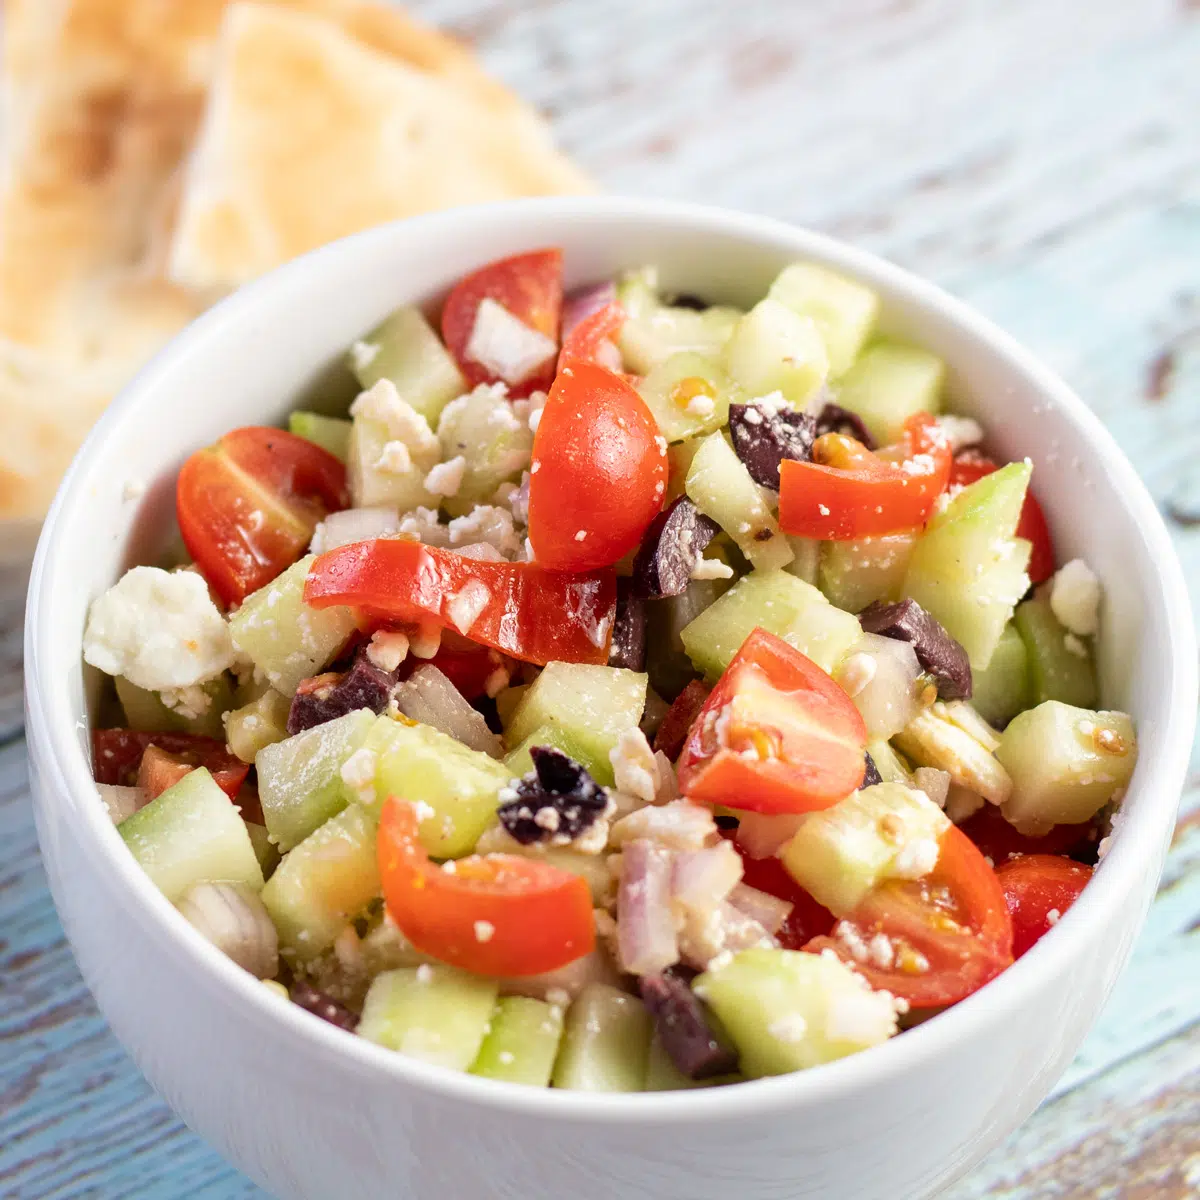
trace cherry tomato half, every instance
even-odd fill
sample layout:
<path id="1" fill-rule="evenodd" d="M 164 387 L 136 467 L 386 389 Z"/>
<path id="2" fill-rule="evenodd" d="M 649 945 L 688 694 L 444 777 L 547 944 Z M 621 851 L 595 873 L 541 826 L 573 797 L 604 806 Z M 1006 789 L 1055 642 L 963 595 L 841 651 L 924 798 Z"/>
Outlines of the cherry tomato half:
<path id="1" fill-rule="evenodd" d="M 232 755 L 221 741 L 203 736 L 178 733 L 158 733 L 119 729 L 93 730 L 93 769 L 95 780 L 99 783 L 130 786 L 136 784 L 144 756 L 151 747 L 157 747 L 161 754 L 155 757 L 164 771 L 153 776 L 155 784 L 166 778 L 166 768 L 174 763 L 185 765 L 190 769 L 202 766 L 208 768 L 218 786 L 232 798 L 236 798 L 250 767 Z M 177 771 L 167 785 L 176 782 L 186 771 Z"/>
<path id="2" fill-rule="evenodd" d="M 177 517 L 185 545 L 210 585 L 226 604 L 237 603 L 275 577 L 304 553 L 317 523 L 328 513 L 348 505 L 344 466 L 337 458 L 308 440 L 275 428 L 245 427 L 228 432 L 214 445 L 192 454 L 179 473 L 176 492 Z"/>
<path id="3" fill-rule="evenodd" d="M 937 1007 L 958 1002 L 992 979 L 1013 962 L 1013 927 L 997 875 L 962 831 L 952 825 L 941 838 L 939 859 L 933 873 L 917 881 L 890 880 L 876 887 L 844 924 L 864 946 L 880 933 L 886 938 L 892 965 L 884 966 L 868 957 L 866 961 L 852 952 L 845 937 L 821 937 L 804 947 L 814 953 L 829 947 L 860 971 L 875 989 L 885 989 L 915 1008 Z"/>
<path id="4" fill-rule="evenodd" d="M 1020 958 L 1048 931 L 1076 900 L 1092 876 L 1094 869 L 1062 856 L 1047 854 L 1034 854 L 1013 859 L 998 867 L 996 871 L 1013 924 L 1013 948 L 1015 957 Z"/>
<path id="5" fill-rule="evenodd" d="M 595 927 L 590 892 L 584 879 L 538 860 L 508 854 L 475 855 L 455 861 L 453 873 L 430 861 L 418 838 L 418 821 L 412 805 L 390 797 L 383 806 L 378 835 L 378 863 L 387 908 L 395 923 L 418 950 L 471 972 L 505 977 L 533 975 L 556 969 L 593 951 L 595 943 Z"/>
<path id="6" fill-rule="evenodd" d="M 624 378 L 596 364 L 574 361 L 556 377 L 535 433 L 529 490 L 529 536 L 538 564 L 554 571 L 584 571 L 611 565 L 635 548 L 662 505 L 667 477 L 666 443 L 644 401 Z"/>
<path id="7" fill-rule="evenodd" d="M 622 359 L 615 340 L 626 320 L 626 314 L 619 304 L 613 302 L 580 321 L 574 328 L 565 334 L 558 362 L 559 371 L 572 362 L 592 362 L 618 372 L 622 370 Z"/>
<path id="8" fill-rule="evenodd" d="M 820 667 L 776 636 L 760 628 L 751 633 L 718 682 L 692 726 L 678 763 L 679 790 L 690 799 L 761 813 L 803 812 L 829 807 L 860 787 L 864 776 L 867 733 L 861 716 L 844 690 Z"/>

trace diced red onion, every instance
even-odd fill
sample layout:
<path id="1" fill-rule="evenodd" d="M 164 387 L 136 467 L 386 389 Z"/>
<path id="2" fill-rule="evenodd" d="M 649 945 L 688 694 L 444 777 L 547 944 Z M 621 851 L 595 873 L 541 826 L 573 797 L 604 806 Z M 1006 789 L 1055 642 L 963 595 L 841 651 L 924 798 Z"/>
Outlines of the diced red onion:
<path id="1" fill-rule="evenodd" d="M 732 890 L 728 898 L 729 904 L 745 915 L 758 923 L 768 933 L 773 935 L 781 928 L 794 907 L 792 903 L 742 883 L 738 883 Z"/>
<path id="2" fill-rule="evenodd" d="M 916 682 L 922 671 L 915 652 L 908 643 L 872 634 L 864 634 L 840 671 L 839 680 L 850 694 L 865 723 L 870 737 L 888 739 L 905 727 L 917 713 Z"/>
<path id="3" fill-rule="evenodd" d="M 723 841 L 714 846 L 694 851 L 686 851 L 675 854 L 672 866 L 671 888 L 673 901 L 688 912 L 689 916 L 703 917 L 720 906 L 738 886 L 743 872 L 741 857 L 731 843 Z"/>
<path id="4" fill-rule="evenodd" d="M 411 719 L 440 730 L 471 748 L 499 759 L 503 752 L 501 739 L 489 730 L 483 716 L 466 700 L 443 672 L 430 664 L 417 669 L 409 678 L 394 689 L 393 698 L 400 712 Z"/>
<path id="5" fill-rule="evenodd" d="M 317 526 L 310 546 L 313 553 L 323 553 L 340 546 L 373 539 L 397 532 L 400 522 L 399 513 L 394 509 L 378 507 L 374 508 L 351 508 L 331 513 Z"/>
<path id="6" fill-rule="evenodd" d="M 676 931 L 671 906 L 671 854 L 646 839 L 637 839 L 625 845 L 622 856 L 622 872 L 618 895 L 618 957 L 622 968 L 631 974 L 644 975 L 657 973 L 678 961 L 679 953 Z"/>
<path id="7" fill-rule="evenodd" d="M 608 282 L 588 286 L 573 292 L 564 298 L 561 318 L 562 338 L 564 342 L 574 328 L 586 319 L 616 300 L 616 288 L 614 282 Z"/>
<path id="8" fill-rule="evenodd" d="M 466 358 L 479 364 L 510 386 L 518 385 L 539 370 L 556 355 L 558 347 L 556 342 L 530 326 L 490 297 L 485 297 L 479 304 L 470 336 L 464 352 Z"/>

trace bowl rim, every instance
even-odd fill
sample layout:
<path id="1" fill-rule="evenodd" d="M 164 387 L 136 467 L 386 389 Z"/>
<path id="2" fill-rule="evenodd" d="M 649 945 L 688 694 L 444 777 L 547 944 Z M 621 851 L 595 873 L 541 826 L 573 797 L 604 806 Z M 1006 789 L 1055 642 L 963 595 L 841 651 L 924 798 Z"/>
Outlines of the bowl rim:
<path id="1" fill-rule="evenodd" d="M 1191 744 L 1197 693 L 1195 633 L 1183 573 L 1161 516 L 1142 482 L 1108 430 L 1064 381 L 989 319 L 927 280 L 862 249 L 780 220 L 702 205 L 662 200 L 593 196 L 523 200 L 451 210 L 378 227 L 340 240 L 284 265 L 220 301 L 163 348 L 109 406 L 76 456 L 55 496 L 39 540 L 29 582 L 25 636 L 27 736 L 32 757 L 44 779 L 42 803 L 50 809 L 95 788 L 82 750 L 66 684 L 40 668 L 58 634 L 41 615 L 52 609 L 44 600 L 65 570 L 71 510 L 85 501 L 80 484 L 131 418 L 176 370 L 176 363 L 221 340 L 223 329 L 280 291 L 301 290 L 327 259 L 352 255 L 369 262 L 372 249 L 452 237 L 465 226 L 491 225 L 502 234 L 551 217 L 613 224 L 615 237 L 621 222 L 681 225 L 698 237 L 716 234 L 814 259 L 887 287 L 915 308 L 932 310 L 1027 378 L 1039 396 L 1064 414 L 1129 513 L 1159 571 L 1143 588 L 1157 591 L 1166 619 L 1160 723 L 1163 754 L 1138 764 L 1139 819 L 1125 821 L 1096 878 L 1053 930 L 1037 946 L 980 991 L 900 1037 L 818 1068 L 726 1087 L 655 1093 L 603 1094 L 569 1092 L 491 1081 L 434 1067 L 349 1035 L 273 995 L 197 933 L 138 868 L 98 803 L 82 802 L 83 828 L 76 831 L 103 865 L 105 885 L 125 889 L 129 905 L 154 937 L 177 948 L 212 989 L 234 997 L 244 1018 L 289 1039 L 293 1050 L 462 1103 L 565 1123 L 673 1125 L 695 1120 L 745 1118 L 822 1102 L 908 1074 L 1020 1006 L 1054 971 L 1074 930 L 1103 923 L 1140 876 L 1155 867 L 1173 825 Z"/>

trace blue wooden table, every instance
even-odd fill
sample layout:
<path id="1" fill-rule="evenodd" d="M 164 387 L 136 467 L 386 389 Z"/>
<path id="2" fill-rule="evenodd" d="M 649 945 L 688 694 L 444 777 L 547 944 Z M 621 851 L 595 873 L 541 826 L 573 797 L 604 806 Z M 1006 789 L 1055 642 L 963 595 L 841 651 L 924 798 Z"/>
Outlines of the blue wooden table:
<path id="1" fill-rule="evenodd" d="M 932 277 L 992 316 L 1059 370 L 1116 432 L 1169 519 L 1197 601 L 1200 590 L 1200 3 L 1188 0 L 602 0 L 427 0 L 417 11 L 473 40 L 491 67 L 552 115 L 566 147 L 611 190 L 689 198 L 769 213 L 851 239 Z M 246 1197 L 261 1194 L 188 1131 L 152 1093 L 98 1016 L 63 940 L 37 857 L 19 722 L 21 573 L 10 572 L 0 591 L 0 1197 Z M 1196 755 L 1165 879 L 1134 958 L 1092 1037 L 1044 1107 L 949 1197 L 1153 1197 L 1160 1200 L 1200 1196 L 1200 754 Z"/>

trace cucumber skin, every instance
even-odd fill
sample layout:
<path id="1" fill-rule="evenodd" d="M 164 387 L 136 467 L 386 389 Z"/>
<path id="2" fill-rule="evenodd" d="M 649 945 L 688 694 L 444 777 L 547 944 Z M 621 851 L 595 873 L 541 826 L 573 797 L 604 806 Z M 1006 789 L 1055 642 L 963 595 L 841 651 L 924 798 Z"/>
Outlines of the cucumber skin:
<path id="1" fill-rule="evenodd" d="M 1020 712 L 1032 704 L 1027 649 L 1014 622 L 1010 622 L 1004 629 L 988 667 L 984 671 L 973 672 L 971 703 L 982 718 L 994 727 L 1001 728 Z"/>
<path id="2" fill-rule="evenodd" d="M 618 284 L 617 298 L 627 318 L 618 337 L 618 345 L 627 368 L 643 376 L 674 354 L 688 351 L 707 355 L 717 355 L 727 342 L 741 314 L 737 309 L 716 305 L 700 312 L 661 304 L 648 270 L 629 272 Z"/>
<path id="3" fill-rule="evenodd" d="M 368 990 L 357 1033 L 369 1041 L 428 1063 L 465 1072 L 477 1058 L 496 1002 L 497 982 L 439 964 L 413 968 L 400 968 L 377 975 Z"/>
<path id="4" fill-rule="evenodd" d="M 234 802 L 219 788 L 206 768 L 197 768 L 118 825 L 118 833 L 149 878 L 173 904 L 197 883 L 222 882 L 241 884 L 257 892 L 263 888 L 262 871 L 249 834 Z"/>
<path id="5" fill-rule="evenodd" d="M 225 712 L 224 735 L 231 752 L 244 762 L 253 763 L 261 750 L 288 738 L 286 725 L 290 709 L 290 700 L 269 687 L 260 697 L 240 707 Z"/>
<path id="6" fill-rule="evenodd" d="M 522 996 L 506 996 L 498 999 L 490 1020 L 490 1028 L 470 1070 L 472 1075 L 538 1087 L 548 1087 L 562 1037 L 563 1017 L 561 1008 L 541 1000 Z"/>
<path id="7" fill-rule="evenodd" d="M 1080 708 L 1093 708 L 1098 701 L 1098 688 L 1090 648 L 1085 641 L 1086 655 L 1073 654 L 1066 646 L 1068 632 L 1057 620 L 1044 593 L 1018 605 L 1014 617 L 1014 623 L 1027 653 L 1029 685 L 1029 704 L 1036 705 L 1049 700 L 1056 700 Z"/>
<path id="8" fill-rule="evenodd" d="M 564 1034 L 553 1072 L 553 1085 L 558 1088 L 596 1092 L 635 1092 L 643 1090 L 653 1022 L 647 1010 L 639 999 L 606 984 L 592 983 L 583 988 L 568 1011 Z"/>
<path id="9" fill-rule="evenodd" d="M 347 459 L 352 425 L 348 419 L 331 417 L 303 410 L 296 410 L 289 414 L 288 423 L 289 432 L 313 443 L 345 463 Z"/>
<path id="10" fill-rule="evenodd" d="M 647 600 L 647 670 L 651 686 L 666 699 L 673 700 L 697 674 L 681 639 L 682 630 L 733 586 L 731 580 L 716 579 L 712 580 L 692 580 L 684 593 L 678 596 Z"/>

